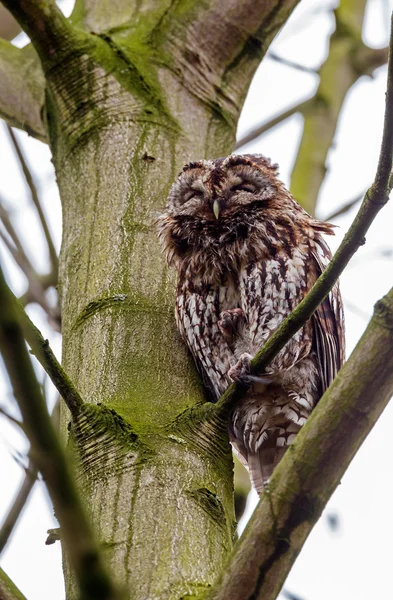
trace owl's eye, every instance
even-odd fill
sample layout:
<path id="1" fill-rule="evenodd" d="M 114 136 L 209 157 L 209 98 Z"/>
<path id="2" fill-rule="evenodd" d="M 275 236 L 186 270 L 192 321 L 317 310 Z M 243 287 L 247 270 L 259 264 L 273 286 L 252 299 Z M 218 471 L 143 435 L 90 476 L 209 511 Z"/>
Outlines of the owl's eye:
<path id="1" fill-rule="evenodd" d="M 184 204 L 190 200 L 193 199 L 199 199 L 203 197 L 203 192 L 199 190 L 189 189 L 185 194 L 184 193 L 180 203 Z"/>
<path id="2" fill-rule="evenodd" d="M 231 189 L 232 192 L 236 192 L 241 191 L 249 193 L 254 193 L 256 190 L 256 186 L 250 183 L 244 183 L 243 181 L 243 183 L 233 186 Z"/>

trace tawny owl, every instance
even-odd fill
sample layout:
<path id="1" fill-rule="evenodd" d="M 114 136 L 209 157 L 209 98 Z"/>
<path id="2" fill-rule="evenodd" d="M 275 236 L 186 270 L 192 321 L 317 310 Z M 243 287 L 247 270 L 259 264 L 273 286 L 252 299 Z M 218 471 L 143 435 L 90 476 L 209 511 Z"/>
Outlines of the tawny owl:
<path id="1" fill-rule="evenodd" d="M 213 400 L 217 400 L 233 380 L 247 380 L 248 362 L 307 293 L 331 257 L 329 249 L 320 233 L 333 234 L 333 225 L 314 219 L 299 206 L 277 177 L 277 167 L 261 155 L 232 155 L 214 160 L 193 162 L 185 166 L 170 190 L 166 211 L 158 220 L 159 233 L 168 264 L 176 266 L 178 273 L 176 312 L 177 325 L 193 357 Z M 247 395 L 234 410 L 229 428 L 230 439 L 242 462 L 248 466 L 254 486 L 260 492 L 287 448 L 342 365 L 344 351 L 342 307 L 337 285 L 302 329 L 290 340 L 269 366 L 267 373 L 257 378 L 248 378 L 251 385 Z"/>

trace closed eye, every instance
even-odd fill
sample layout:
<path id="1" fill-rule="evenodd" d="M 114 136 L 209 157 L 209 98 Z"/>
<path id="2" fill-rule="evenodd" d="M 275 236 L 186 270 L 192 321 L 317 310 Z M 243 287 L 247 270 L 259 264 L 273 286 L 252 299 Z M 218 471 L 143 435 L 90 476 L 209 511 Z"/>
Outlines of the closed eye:
<path id="1" fill-rule="evenodd" d="M 187 202 L 193 198 L 198 199 L 203 197 L 203 192 L 199 190 L 195 190 L 191 189 L 184 193 L 184 194 L 182 198 L 182 204 L 186 203 Z"/>
<path id="2" fill-rule="evenodd" d="M 249 183 L 242 183 L 231 187 L 231 191 L 234 192 L 241 191 L 249 193 L 253 193 L 256 191 L 256 187 L 253 184 Z"/>

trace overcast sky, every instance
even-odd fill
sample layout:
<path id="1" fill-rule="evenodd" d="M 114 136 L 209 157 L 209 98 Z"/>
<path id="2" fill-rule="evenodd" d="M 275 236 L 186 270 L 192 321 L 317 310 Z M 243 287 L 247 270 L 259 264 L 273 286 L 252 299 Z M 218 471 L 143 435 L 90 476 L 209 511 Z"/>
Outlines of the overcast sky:
<path id="1" fill-rule="evenodd" d="M 391 434 L 393 427 L 393 406 L 389 406 L 359 452 L 331 500 L 322 518 L 313 531 L 288 579 L 286 587 L 306 600 L 390 599 L 392 595 L 390 578 L 393 531 L 393 492 Z M 386 82 L 386 67 L 376 71 L 374 79 L 362 78 L 351 91 L 344 107 L 334 145 L 328 157 L 328 172 L 320 197 L 320 216 L 326 216 L 367 188 L 374 177 L 380 146 Z M 36 488 L 14 536 L 1 558 L 1 565 L 30 600 L 62 600 L 64 595 L 59 544 L 45 547 L 46 529 L 57 526 L 46 494 L 41 483 Z M 362 333 L 373 310 L 373 304 L 393 286 L 393 202 L 381 211 L 367 237 L 367 243 L 358 252 L 341 279 L 341 285 L 346 311 L 347 346 L 349 355 Z M 258 123 L 312 94 L 318 83 L 318 76 L 280 64 L 266 56 L 254 79 L 239 124 L 239 137 Z M 326 56 L 328 36 L 334 23 L 328 9 L 335 3 L 310 0 L 303 0 L 271 47 L 277 54 L 303 65 L 317 69 Z M 31 208 L 18 166 L 10 147 L 5 127 L 0 127 L 0 192 L 27 244 L 32 262 L 41 270 L 48 268 L 44 245 L 35 213 Z M 24 476 L 20 463 L 25 462 L 26 442 L 14 426 L 0 416 L 0 476 L 3 483 L 0 498 L 0 521 L 7 512 L 10 501 Z M 61 235 L 61 210 L 48 147 L 20 132 L 18 138 L 28 154 L 30 164 L 37 176 L 48 219 L 58 248 Z M 281 177 L 288 185 L 301 134 L 302 117 L 295 116 L 240 151 L 261 152 L 280 164 Z M 363 39 L 372 47 L 387 45 L 392 0 L 369 0 Z M 40 309 L 32 305 L 28 311 L 60 357 L 60 336 L 53 333 Z M 13 265 L 4 248 L 0 245 L 1 259 L 16 295 L 25 291 L 25 281 Z M 328 242 L 335 249 L 355 215 L 355 209 L 335 221 L 339 227 L 335 239 Z M 1 404 L 12 410 L 13 403 L 4 377 L 0 377 Z M 334 534 L 329 527 L 327 515 L 336 515 L 340 526 Z M 247 516 L 256 504 L 256 493 L 250 495 Z M 67 1 L 60 4 L 67 15 L 73 3 Z M 49 403 L 53 405 L 55 394 L 49 390 Z M 21 35 L 17 43 L 24 43 Z"/>

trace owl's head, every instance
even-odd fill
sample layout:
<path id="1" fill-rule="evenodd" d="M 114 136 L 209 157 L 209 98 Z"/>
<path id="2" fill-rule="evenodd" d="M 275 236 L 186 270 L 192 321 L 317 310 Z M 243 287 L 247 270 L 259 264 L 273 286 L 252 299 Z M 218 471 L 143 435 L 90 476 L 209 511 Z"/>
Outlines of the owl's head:
<path id="1" fill-rule="evenodd" d="M 277 177 L 277 166 L 261 155 L 233 155 L 213 160 L 192 162 L 185 166 L 170 190 L 166 210 L 157 221 L 162 247 L 169 264 L 188 267 L 195 273 L 202 273 L 206 281 L 220 275 L 246 260 L 258 260 L 267 256 L 271 256 L 285 246 L 288 251 L 306 237 L 313 234 L 313 228 L 331 234 L 331 226 L 315 220 L 300 207 Z"/>
<path id="2" fill-rule="evenodd" d="M 222 225 L 236 213 L 243 213 L 247 207 L 254 206 L 277 196 L 277 165 L 272 165 L 269 160 L 261 155 L 232 155 L 228 157 L 211 160 L 203 160 L 187 164 L 177 178 L 170 191 L 167 206 L 168 213 L 174 216 L 187 216 L 208 222 L 215 223 L 216 228 L 220 229 Z"/>

